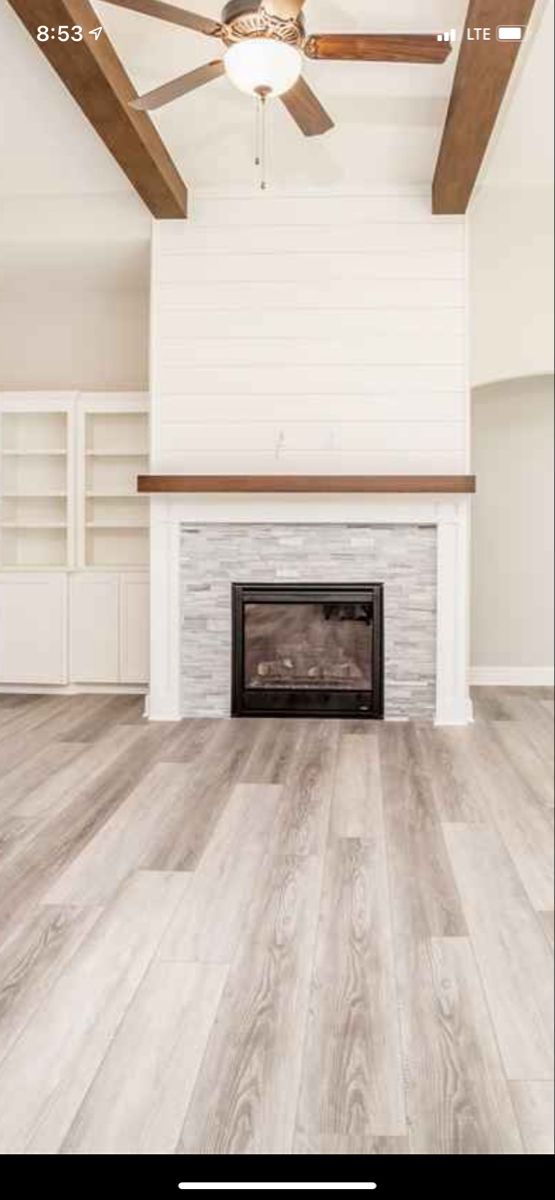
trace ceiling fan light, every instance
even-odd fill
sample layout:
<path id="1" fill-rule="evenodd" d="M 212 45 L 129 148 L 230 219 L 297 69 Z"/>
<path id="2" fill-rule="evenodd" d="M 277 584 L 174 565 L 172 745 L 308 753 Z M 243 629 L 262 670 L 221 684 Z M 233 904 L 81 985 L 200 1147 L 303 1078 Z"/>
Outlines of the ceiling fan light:
<path id="1" fill-rule="evenodd" d="M 225 68 L 229 79 L 239 90 L 252 95 L 263 91 L 272 96 L 279 96 L 289 91 L 299 79 L 302 68 L 302 58 L 298 49 L 286 43 L 268 38 L 249 38 L 231 45 L 224 57 Z"/>

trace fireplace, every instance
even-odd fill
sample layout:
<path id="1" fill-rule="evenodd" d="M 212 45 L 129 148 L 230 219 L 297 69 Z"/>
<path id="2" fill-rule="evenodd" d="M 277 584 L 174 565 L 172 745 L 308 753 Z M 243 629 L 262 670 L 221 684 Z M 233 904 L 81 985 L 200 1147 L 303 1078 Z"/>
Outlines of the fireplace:
<path id="1" fill-rule="evenodd" d="M 237 716 L 277 716 L 383 718 L 383 584 L 232 584 L 232 715 Z"/>

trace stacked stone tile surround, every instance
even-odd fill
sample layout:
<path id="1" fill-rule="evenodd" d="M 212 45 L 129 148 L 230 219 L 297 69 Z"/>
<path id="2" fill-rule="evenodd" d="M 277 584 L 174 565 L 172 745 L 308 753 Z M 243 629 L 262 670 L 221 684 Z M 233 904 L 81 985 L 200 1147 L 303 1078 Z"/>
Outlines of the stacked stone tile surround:
<path id="1" fill-rule="evenodd" d="M 385 719 L 433 719 L 435 708 L 436 573 L 436 527 L 408 525 L 223 524 L 181 525 L 180 546 L 181 700 L 184 717 L 225 717 L 230 715 L 231 639 L 231 583 L 316 583 L 383 582 L 384 588 L 385 674 Z"/>

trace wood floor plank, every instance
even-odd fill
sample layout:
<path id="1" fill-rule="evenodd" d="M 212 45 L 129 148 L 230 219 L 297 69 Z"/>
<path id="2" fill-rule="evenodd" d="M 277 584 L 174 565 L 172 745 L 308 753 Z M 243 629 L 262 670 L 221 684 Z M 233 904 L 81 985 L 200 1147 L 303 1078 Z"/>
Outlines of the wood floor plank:
<path id="1" fill-rule="evenodd" d="M 455 732 L 463 736 L 457 738 L 458 751 L 462 758 L 462 766 L 476 793 L 480 795 L 483 808 L 488 817 L 488 823 L 497 828 L 513 861 L 533 906 L 538 909 L 549 908 L 552 903 L 554 882 L 553 827 L 553 813 L 514 769 L 510 760 L 488 725 L 478 725 L 473 728 Z"/>
<path id="2" fill-rule="evenodd" d="M 550 763 L 540 756 L 518 722 L 499 722 L 489 726 L 490 731 L 500 744 L 505 755 L 525 786 L 530 790 L 551 809 L 554 805 L 554 782 L 553 771 Z"/>
<path id="3" fill-rule="evenodd" d="M 188 871 L 195 870 L 207 847 L 234 786 L 241 781 L 254 747 L 258 733 L 255 721 L 240 720 L 216 722 L 215 734 L 195 760 L 190 777 L 189 789 L 192 802 L 190 816 L 175 839 L 170 859 L 167 863 L 167 869 Z"/>
<path id="4" fill-rule="evenodd" d="M 553 765 L 554 755 L 553 719 L 542 703 L 524 692 L 519 692 L 515 690 L 509 699 L 512 715 L 515 722 L 519 723 L 524 733 L 540 757 Z"/>
<path id="5" fill-rule="evenodd" d="M 35 754 L 31 754 L 20 764 L 0 779 L 0 819 L 29 794 L 48 782 L 51 776 L 80 755 L 85 747 L 83 743 L 64 743 L 55 741 L 42 748 Z"/>
<path id="6" fill-rule="evenodd" d="M 92 930 L 47 995 L 39 1013 L 32 1018 L 0 1066 L 0 1151 L 9 1154 L 58 1152 L 128 1006 L 143 977 L 166 926 L 188 882 L 184 875 L 145 872 L 133 875 Z"/>
<path id="7" fill-rule="evenodd" d="M 104 703 L 93 710 L 66 732 L 64 740 L 74 740 L 80 742 L 91 742 L 99 739 L 104 733 L 115 725 L 139 724 L 143 721 L 144 701 L 144 696 L 116 696 L 103 697 Z"/>
<path id="8" fill-rule="evenodd" d="M 157 961 L 151 966 L 133 999 L 61 1147 L 61 1154 L 173 1154 L 191 1094 L 227 976 L 225 966 Z"/>
<path id="9" fill-rule="evenodd" d="M 279 856 L 264 886 L 259 908 L 254 912 L 252 923 L 233 964 L 191 1099 L 176 1152 L 183 1154 L 291 1154 L 294 1128 L 296 1095 L 299 1080 L 321 880 L 321 861 L 313 855 Z"/>
<path id="10" fill-rule="evenodd" d="M 337 1155 L 392 1156 L 409 1154 L 408 1137 L 365 1137 L 334 1135 L 330 1134 L 320 1136 L 308 1142 L 302 1137 L 294 1143 L 294 1154 Z"/>
<path id="11" fill-rule="evenodd" d="M 138 745 L 140 732 L 134 728 L 114 726 L 99 743 L 58 742 L 53 743 L 61 757 L 66 757 L 66 761 L 40 780 L 34 788 L 28 790 L 18 806 L 18 810 L 22 815 L 37 821 L 54 819 L 67 803 L 73 803 L 76 795 L 86 787 L 126 750 Z M 77 754 L 70 753 L 73 747 L 77 748 Z"/>
<path id="12" fill-rule="evenodd" d="M 0 951 L 0 1060 L 4 1057 L 32 1015 L 40 1009 L 53 983 L 100 915 L 100 910 L 53 906 L 42 906 L 36 909 L 29 920 L 16 928 L 13 935 Z"/>
<path id="13" fill-rule="evenodd" d="M 474 710 L 475 721 L 513 721 L 513 711 L 510 705 L 510 694 L 506 689 L 487 686 L 480 686 L 471 688 L 471 694 Z"/>
<path id="14" fill-rule="evenodd" d="M 377 836 L 371 840 L 335 839 L 327 851 L 314 973 L 312 983 L 297 1124 L 296 1153 L 323 1135 L 399 1137 L 406 1133 L 403 1078 L 388 885 L 383 837 Z"/>
<path id="15" fill-rule="evenodd" d="M 164 741 L 163 754 L 163 761 L 168 762 L 195 763 L 199 757 L 210 745 L 218 730 L 218 722 L 212 719 L 185 719 L 172 724 L 168 732 L 168 738 Z"/>
<path id="16" fill-rule="evenodd" d="M 328 816 L 334 784 L 340 723 L 333 721 L 308 721 L 297 752 L 284 779 L 281 805 L 275 833 L 276 848 L 281 854 L 303 855 L 310 854 L 323 855 L 328 829 Z"/>
<path id="17" fill-rule="evenodd" d="M 189 778 L 187 765 L 178 763 L 156 763 L 116 809 L 96 834 L 58 877 L 44 897 L 45 902 L 53 904 L 101 905 L 106 903 L 129 874 L 139 868 L 165 870 L 176 838 L 189 817 L 194 804 L 194 798 L 187 786 Z"/>
<path id="18" fill-rule="evenodd" d="M 477 785 L 473 774 L 469 767 L 471 749 L 468 736 L 469 730 L 465 728 L 438 728 L 420 724 L 415 735 L 423 755 L 429 775 L 429 781 L 439 819 L 443 821 L 471 824 L 487 824 L 487 814 L 481 790 Z"/>
<path id="19" fill-rule="evenodd" d="M 454 824 L 444 826 L 449 853 L 462 898 L 474 951 L 477 959 L 507 1076 L 513 1080 L 548 1080 L 553 1078 L 553 1005 L 552 958 L 545 938 L 511 861 L 497 833 Z"/>
<path id="20" fill-rule="evenodd" d="M 554 949 L 554 943 L 555 939 L 554 932 L 554 914 L 553 910 L 540 912 L 538 914 L 548 942 L 552 950 Z"/>
<path id="21" fill-rule="evenodd" d="M 409 949 L 423 938 L 466 936 L 467 927 L 437 813 L 426 764 L 421 754 L 415 730 L 407 725 L 393 724 L 380 726 L 379 739 L 384 817 L 395 930 L 399 954 L 402 942 Z"/>
<path id="22" fill-rule="evenodd" d="M 373 729 L 363 733 L 340 733 L 332 802 L 331 828 L 334 835 L 341 838 L 372 838 L 383 825 L 380 764 L 377 731 Z"/>
<path id="23" fill-rule="evenodd" d="M 239 940 L 244 932 L 252 906 L 259 894 L 259 881 L 271 867 L 272 826 L 275 819 L 282 788 L 278 785 L 241 784 L 234 788 L 205 853 L 191 881 L 191 887 L 169 926 L 160 947 L 159 956 L 164 959 L 208 963 L 230 963 L 235 954 Z"/>
<path id="24" fill-rule="evenodd" d="M 310 723 L 304 720 L 284 719 L 263 719 L 257 721 L 258 735 L 251 755 L 242 774 L 242 783 L 274 784 L 283 783 L 297 758 L 300 746 L 306 734 Z"/>
<path id="25" fill-rule="evenodd" d="M 117 728 L 103 738 L 101 748 L 91 746 L 84 753 L 94 755 L 96 768 L 87 772 L 85 763 L 82 779 L 67 787 L 67 776 L 61 789 L 54 775 L 51 786 L 59 798 L 51 808 L 45 804 L 45 794 L 50 788 L 41 789 L 40 799 L 35 792 L 25 799 L 24 806 L 37 805 L 41 812 L 27 826 L 18 844 L 14 843 L 0 865 L 0 940 L 11 922 L 17 922 L 39 902 L 52 882 L 81 851 L 126 797 L 154 760 L 160 749 L 160 731 L 154 726 L 144 730 Z M 72 764 L 59 774 L 72 772 Z"/>
<path id="26" fill-rule="evenodd" d="M 0 754 L 9 747 L 14 738 L 38 730 L 58 714 L 66 712 L 66 705 L 63 697 L 46 696 L 45 695 L 32 697 L 33 702 L 23 706 L 18 706 L 9 710 L 9 716 L 5 717 L 0 728 Z M 5 766 L 0 756 L 0 767 Z"/>
<path id="27" fill-rule="evenodd" d="M 39 749 L 57 738 L 71 721 L 71 711 L 64 702 L 64 698 L 40 697 L 41 703 L 26 710 L 24 715 L 17 718 L 17 723 L 3 726 L 0 741 L 0 775 L 2 776 L 26 761 L 29 756 L 37 753 Z"/>
<path id="28" fill-rule="evenodd" d="M 416 1154 L 503 1154 L 522 1153 L 522 1145 L 470 942 L 466 938 L 424 940 L 415 950 L 411 978 L 402 975 L 401 994 L 401 1018 L 405 1058 L 410 1151 Z"/>
<path id="29" fill-rule="evenodd" d="M 512 1082 L 511 1087 L 512 1097 L 527 1154 L 553 1155 L 555 1151 L 554 1142 L 554 1090 L 552 1082 L 531 1081 L 533 1082 Z"/>

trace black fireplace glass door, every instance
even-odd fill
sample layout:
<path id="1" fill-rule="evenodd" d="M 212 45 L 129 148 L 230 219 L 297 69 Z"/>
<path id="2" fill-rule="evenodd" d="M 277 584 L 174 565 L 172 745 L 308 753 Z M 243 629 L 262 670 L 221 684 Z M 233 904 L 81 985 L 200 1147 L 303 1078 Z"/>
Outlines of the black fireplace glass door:
<path id="1" fill-rule="evenodd" d="M 232 588 L 233 624 L 232 653 L 232 711 L 234 715 L 328 716 L 358 716 L 380 719 L 383 715 L 383 638 L 382 585 L 234 584 Z"/>
<path id="2" fill-rule="evenodd" d="M 246 603 L 244 610 L 244 678 L 246 688 L 307 689 L 372 689 L 372 601 L 365 603 L 324 602 L 320 603 Z"/>

